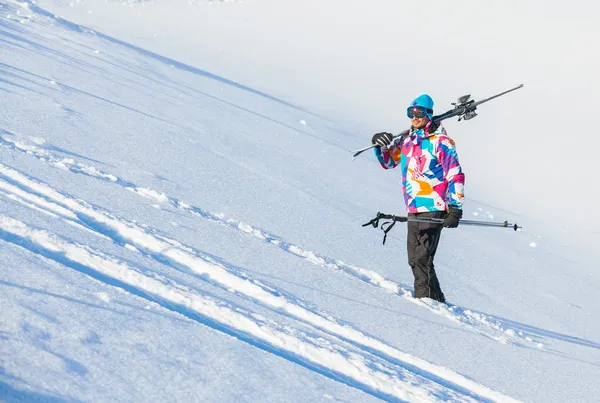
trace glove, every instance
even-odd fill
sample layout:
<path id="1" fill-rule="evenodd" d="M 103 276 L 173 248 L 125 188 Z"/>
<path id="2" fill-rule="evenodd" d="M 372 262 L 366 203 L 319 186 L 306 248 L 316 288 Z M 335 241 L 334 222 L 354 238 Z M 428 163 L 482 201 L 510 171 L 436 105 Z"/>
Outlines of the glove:
<path id="1" fill-rule="evenodd" d="M 450 207 L 449 210 L 444 219 L 443 227 L 450 228 L 454 228 L 458 227 L 460 219 L 462 218 L 463 212 L 462 210 L 454 207 Z"/>
<path id="2" fill-rule="evenodd" d="M 391 144 L 393 140 L 393 136 L 391 133 L 385 132 L 379 132 L 381 133 L 376 133 L 372 138 L 372 144 L 378 147 L 387 147 Z"/>

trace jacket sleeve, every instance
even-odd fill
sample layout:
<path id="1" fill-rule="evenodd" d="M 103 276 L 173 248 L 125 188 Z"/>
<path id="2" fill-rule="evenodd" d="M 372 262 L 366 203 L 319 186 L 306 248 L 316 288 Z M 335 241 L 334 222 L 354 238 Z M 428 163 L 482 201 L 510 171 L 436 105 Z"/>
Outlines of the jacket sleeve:
<path id="1" fill-rule="evenodd" d="M 444 178 L 448 183 L 448 185 L 446 197 L 448 205 L 455 208 L 462 209 L 464 201 L 464 190 L 465 176 L 460 165 L 456 149 L 455 144 L 449 137 L 444 136 L 440 140 L 437 147 L 438 158 L 443 169 Z"/>
<path id="2" fill-rule="evenodd" d="M 401 142 L 397 139 L 388 147 L 375 147 L 374 150 L 375 155 L 383 168 L 386 169 L 390 169 L 394 168 L 400 164 L 401 152 Z"/>

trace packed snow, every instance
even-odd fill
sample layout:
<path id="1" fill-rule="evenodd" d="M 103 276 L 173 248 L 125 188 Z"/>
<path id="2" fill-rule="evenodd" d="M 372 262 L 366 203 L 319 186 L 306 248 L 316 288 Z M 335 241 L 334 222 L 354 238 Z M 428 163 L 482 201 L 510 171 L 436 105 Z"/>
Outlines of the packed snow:
<path id="1" fill-rule="evenodd" d="M 0 0 L 0 370 L 0 401 L 78 401 L 353 402 L 400 401 L 573 402 L 596 401 L 600 392 L 600 313 L 597 308 L 600 285 L 597 216 L 586 206 L 596 193 L 588 187 L 594 158 L 585 154 L 599 143 L 561 145 L 566 132 L 575 130 L 559 111 L 566 96 L 586 102 L 592 111 L 596 102 L 593 79 L 598 56 L 564 46 L 592 36 L 585 26 L 593 14 L 580 15 L 558 4 L 509 2 L 488 7 L 471 0 L 461 7 L 434 0 L 432 13 L 421 4 L 400 5 L 391 0 L 361 1 L 190 1 Z M 458 148 L 467 177 L 465 219 L 517 222 L 523 229 L 461 226 L 444 232 L 435 263 L 448 304 L 412 298 L 412 274 L 406 262 L 406 228 L 398 222 L 383 245 L 383 231 L 364 225 L 379 212 L 404 214 L 399 172 L 382 170 L 370 151 L 352 161 L 352 151 L 368 145 L 374 131 L 405 129 L 404 104 L 421 92 L 432 91 L 439 113 L 450 107 L 450 98 L 472 91 L 477 100 L 523 82 L 525 88 L 482 106 L 475 121 L 445 123 Z M 414 70 L 422 48 L 436 53 L 436 63 Z M 572 63 L 579 66 L 577 81 L 564 78 Z M 468 40 L 471 52 L 452 56 Z M 426 31 L 417 16 L 429 16 Z M 515 38 L 530 46 L 514 48 Z M 540 117 L 526 120 L 523 110 Z"/>

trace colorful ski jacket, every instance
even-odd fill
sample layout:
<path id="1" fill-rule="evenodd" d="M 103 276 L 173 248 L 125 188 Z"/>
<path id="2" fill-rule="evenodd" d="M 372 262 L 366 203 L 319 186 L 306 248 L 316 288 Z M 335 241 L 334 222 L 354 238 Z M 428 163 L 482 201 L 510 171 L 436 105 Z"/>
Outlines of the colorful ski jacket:
<path id="1" fill-rule="evenodd" d="M 434 211 L 445 211 L 450 207 L 462 209 L 464 198 L 464 185 L 465 177 L 460 165 L 455 145 L 441 125 L 435 129 L 434 133 L 429 133 L 432 121 L 423 129 L 417 130 L 404 137 L 397 138 L 389 147 L 374 147 L 375 154 L 383 168 L 390 169 L 401 165 L 404 199 L 409 213 L 416 213 Z"/>

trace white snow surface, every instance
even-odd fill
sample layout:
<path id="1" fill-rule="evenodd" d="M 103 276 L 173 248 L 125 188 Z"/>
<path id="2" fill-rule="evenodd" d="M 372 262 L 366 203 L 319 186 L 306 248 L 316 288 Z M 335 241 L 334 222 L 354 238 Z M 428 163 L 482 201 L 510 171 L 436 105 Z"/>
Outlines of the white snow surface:
<path id="1" fill-rule="evenodd" d="M 525 5 L 511 27 L 496 25 L 470 42 L 478 54 L 477 74 L 457 74 L 469 58 L 458 58 L 445 70 L 427 66 L 415 73 L 414 63 L 386 53 L 412 55 L 436 43 L 439 58 L 452 54 L 454 38 L 468 38 L 465 16 L 434 0 L 429 30 L 446 29 L 445 41 L 405 16 L 420 8 L 389 1 L 149 1 L 0 1 L 0 401 L 76 401 L 347 402 L 402 401 L 571 402 L 597 401 L 600 391 L 600 313 L 597 308 L 600 281 L 595 210 L 570 212 L 559 203 L 564 192 L 580 191 L 566 202 L 588 201 L 595 193 L 582 191 L 590 158 L 558 149 L 550 164 L 547 155 L 565 133 L 540 118 L 535 127 L 548 132 L 545 144 L 535 151 L 530 137 L 516 148 L 496 139 L 509 128 L 508 140 L 531 135 L 530 122 L 517 115 L 520 132 L 510 123 L 518 98 L 535 115 L 540 107 L 565 108 L 551 96 L 561 91 L 540 92 L 541 82 L 568 64 L 562 59 L 535 76 L 535 68 L 555 42 L 555 55 L 565 50 L 548 21 L 531 17 L 529 29 L 538 36 L 520 36 L 524 18 L 541 12 Z M 449 122 L 467 175 L 466 219 L 518 222 L 523 230 L 464 226 L 444 231 L 435 265 L 449 305 L 412 298 L 412 275 L 405 259 L 406 228 L 398 222 L 382 246 L 382 230 L 362 226 L 379 211 L 403 214 L 399 171 L 383 171 L 369 151 L 352 162 L 350 150 L 366 146 L 377 124 L 400 132 L 405 102 L 436 85 L 439 109 L 451 106 L 442 100 L 472 84 L 479 98 L 520 83 L 519 70 L 531 84 L 490 104 L 474 122 Z M 575 18 L 550 1 L 544 15 L 561 20 L 571 39 L 585 35 L 589 14 Z M 522 3 L 510 2 L 490 9 L 465 1 L 464 13 L 473 17 L 505 16 Z M 538 44 L 536 62 L 524 61 L 524 49 L 511 49 L 507 43 L 521 37 Z M 591 76 L 596 54 L 580 62 L 579 81 Z M 565 94 L 598 103 L 585 89 L 573 85 Z M 559 193 L 546 203 L 550 184 Z"/>

